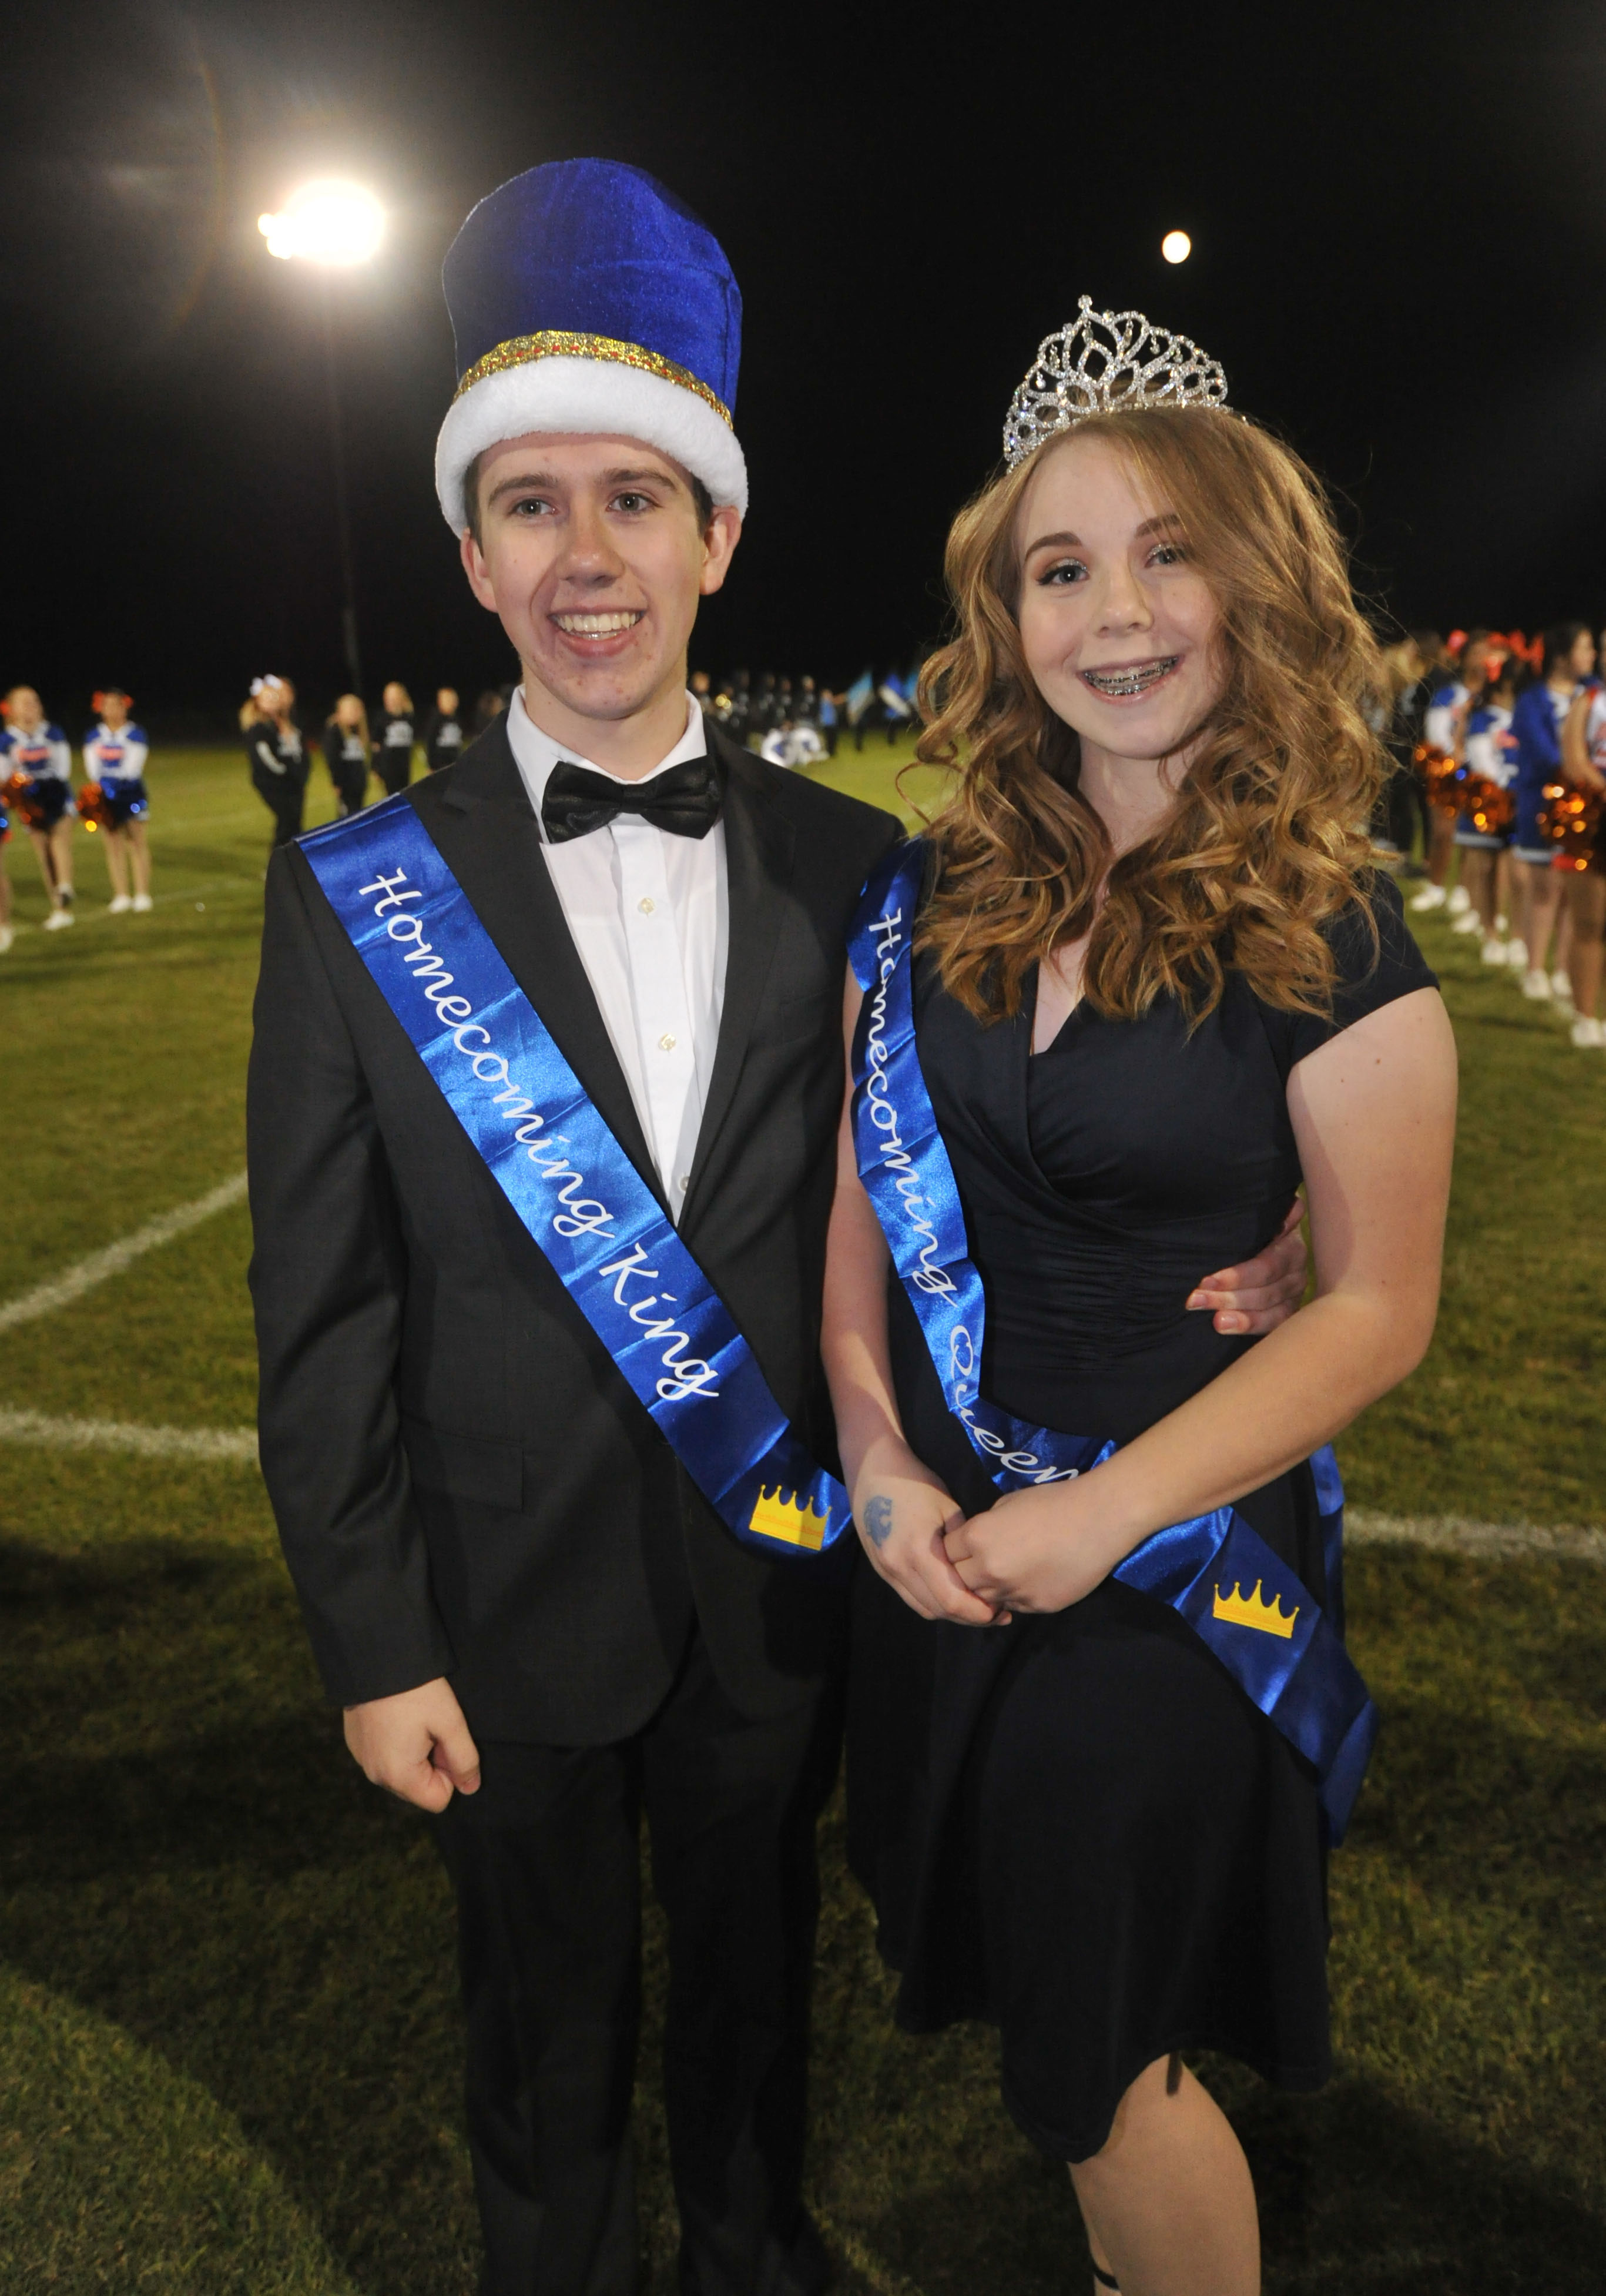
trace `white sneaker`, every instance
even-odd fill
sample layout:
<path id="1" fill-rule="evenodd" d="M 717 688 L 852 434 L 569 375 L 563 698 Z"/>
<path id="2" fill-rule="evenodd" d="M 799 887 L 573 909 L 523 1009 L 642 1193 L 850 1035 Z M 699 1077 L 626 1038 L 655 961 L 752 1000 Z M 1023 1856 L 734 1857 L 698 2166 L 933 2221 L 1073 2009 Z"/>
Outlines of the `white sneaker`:
<path id="1" fill-rule="evenodd" d="M 1486 965 L 1504 967 L 1508 964 L 1506 943 L 1494 936 L 1488 936 L 1483 942 L 1480 954 L 1482 961 Z"/>
<path id="2" fill-rule="evenodd" d="M 1553 995 L 1552 984 L 1549 977 L 1541 968 L 1533 968 L 1526 972 L 1522 984 L 1522 991 L 1525 997 L 1534 1001 L 1550 1001 Z"/>
<path id="3" fill-rule="evenodd" d="M 1575 1047 L 1584 1049 L 1606 1049 L 1606 1030 L 1599 1020 L 1579 1015 L 1573 1021 L 1570 1032 L 1570 1041 Z"/>
<path id="4" fill-rule="evenodd" d="M 1504 939 L 1510 935 L 1510 920 L 1505 914 L 1498 914 L 1495 922 L 1495 933 Z"/>
<path id="5" fill-rule="evenodd" d="M 55 931 L 71 926 L 75 922 L 73 913 L 69 909 L 56 908 L 44 921 L 42 929 L 46 931 Z"/>
<path id="6" fill-rule="evenodd" d="M 116 914 L 127 913 L 133 906 L 130 897 L 126 894 L 120 894 L 113 898 L 108 906 L 111 914 Z"/>
<path id="7" fill-rule="evenodd" d="M 1551 972 L 1550 978 L 1553 993 L 1556 1002 L 1570 1009 L 1573 1003 L 1570 977 L 1566 969 L 1559 968 Z"/>
<path id="8" fill-rule="evenodd" d="M 1457 885 L 1448 896 L 1446 905 L 1449 914 L 1457 915 L 1468 910 L 1471 905 L 1471 898 L 1464 886 Z"/>
<path id="9" fill-rule="evenodd" d="M 1468 907 L 1456 916 L 1451 929 L 1454 932 L 1467 935 L 1482 933 L 1484 930 L 1482 920 L 1475 910 Z"/>
<path id="10" fill-rule="evenodd" d="M 1513 969 L 1527 972 L 1528 965 L 1528 958 L 1526 945 L 1520 939 L 1513 938 L 1505 942 L 1505 960 Z"/>
<path id="11" fill-rule="evenodd" d="M 1412 898 L 1409 906 L 1412 912 L 1421 914 L 1432 911 L 1445 906 L 1447 897 L 1444 887 L 1429 882 Z"/>
<path id="12" fill-rule="evenodd" d="M 148 893 L 137 893 L 132 898 L 131 906 L 134 913 L 142 914 L 150 912 L 153 906 L 152 896 Z"/>
<path id="13" fill-rule="evenodd" d="M 9 952 L 14 942 L 14 930 L 10 924 L 0 924 L 0 955 Z"/>

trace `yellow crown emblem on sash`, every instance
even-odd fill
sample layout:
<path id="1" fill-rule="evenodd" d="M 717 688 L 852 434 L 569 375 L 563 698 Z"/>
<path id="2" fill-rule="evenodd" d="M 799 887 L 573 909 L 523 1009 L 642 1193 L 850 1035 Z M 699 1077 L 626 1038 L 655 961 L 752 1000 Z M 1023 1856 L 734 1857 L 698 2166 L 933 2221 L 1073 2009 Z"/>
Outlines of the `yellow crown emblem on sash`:
<path id="1" fill-rule="evenodd" d="M 799 1505 L 795 1493 L 783 1496 L 779 1486 L 772 1495 L 762 1488 L 750 1520 L 750 1530 L 815 1552 L 822 1549 L 831 1514 L 815 1513 L 811 1500 L 806 1507 Z"/>
<path id="2" fill-rule="evenodd" d="M 1218 1584 L 1214 1590 L 1213 1616 L 1227 1622 L 1253 1628 L 1283 1638 L 1291 1638 L 1299 1611 L 1299 1605 L 1286 1616 L 1280 1610 L 1280 1596 L 1268 1604 L 1261 1601 L 1262 1580 L 1257 1579 L 1251 1596 L 1245 1597 L 1235 1581 L 1231 1595 L 1224 1597 Z"/>

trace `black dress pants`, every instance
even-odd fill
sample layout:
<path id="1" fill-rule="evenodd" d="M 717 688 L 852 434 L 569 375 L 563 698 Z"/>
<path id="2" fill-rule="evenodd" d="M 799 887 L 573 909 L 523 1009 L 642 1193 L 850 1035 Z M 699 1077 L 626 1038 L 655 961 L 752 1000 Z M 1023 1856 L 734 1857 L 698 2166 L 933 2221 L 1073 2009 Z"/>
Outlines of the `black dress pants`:
<path id="1" fill-rule="evenodd" d="M 835 1773 L 840 1716 L 835 1685 L 778 1720 L 749 1721 L 721 1692 L 699 1637 L 663 1707 L 634 1739 L 582 1749 L 481 1742 L 482 1784 L 476 1795 L 455 1797 L 435 1828 L 457 1896 L 462 1980 L 467 2022 L 467 2119 L 487 2256 L 482 2296 L 634 2296 L 640 2272 L 629 2132 L 640 2005 L 640 1816 L 646 1814 L 654 1889 L 668 1917 L 670 1946 L 665 2078 L 672 2170 L 682 2225 L 680 2277 L 684 2296 L 809 2296 L 828 2279 L 826 2259 L 800 2202 L 809 1984 L 817 1910 L 815 1826 Z"/>
<path id="2" fill-rule="evenodd" d="M 274 816 L 274 830 L 272 843 L 274 849 L 293 840 L 301 832 L 305 797 L 305 783 L 289 775 L 274 775 L 259 767 L 252 767 L 252 783 Z"/>

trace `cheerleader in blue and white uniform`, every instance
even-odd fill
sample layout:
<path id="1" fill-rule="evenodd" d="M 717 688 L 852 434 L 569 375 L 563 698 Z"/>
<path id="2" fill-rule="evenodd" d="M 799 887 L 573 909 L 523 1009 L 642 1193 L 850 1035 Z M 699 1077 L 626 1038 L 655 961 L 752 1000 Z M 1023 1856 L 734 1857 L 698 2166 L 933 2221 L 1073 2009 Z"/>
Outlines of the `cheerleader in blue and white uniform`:
<path id="1" fill-rule="evenodd" d="M 26 776 L 26 785 L 17 792 L 18 808 L 29 829 L 52 905 L 43 929 L 54 931 L 73 923 L 71 749 L 61 728 L 47 720 L 37 691 L 20 685 L 9 691 L 0 707 L 5 722 L 0 745 L 7 779 L 15 773 Z"/>
<path id="2" fill-rule="evenodd" d="M 1518 696 L 1511 729 L 1517 741 L 1516 820 L 1512 850 L 1519 899 L 1518 942 L 1512 943 L 1512 961 L 1524 964 L 1523 991 L 1530 999 L 1570 1002 L 1570 985 L 1561 945 L 1562 873 L 1553 866 L 1554 849 L 1541 832 L 1538 819 L 1545 787 L 1562 780 L 1561 735 L 1570 709 L 1594 669 L 1597 651 L 1587 624 L 1576 620 L 1558 626 L 1545 634 L 1542 676 Z M 1553 931 L 1558 943 L 1553 968 L 1545 964 Z"/>
<path id="3" fill-rule="evenodd" d="M 1463 642 L 1458 673 L 1436 686 L 1423 717 L 1423 742 L 1447 758 L 1455 754 L 1467 711 L 1486 681 L 1488 632 L 1474 631 Z M 1464 882 L 1447 891 L 1446 882 L 1454 848 L 1451 818 L 1436 805 L 1430 809 L 1428 848 L 1429 882 L 1412 898 L 1411 909 L 1419 913 L 1442 908 L 1456 919 L 1456 930 L 1466 932 L 1479 929 Z"/>
<path id="4" fill-rule="evenodd" d="M 1503 791 L 1512 788 L 1517 775 L 1517 743 L 1511 731 L 1514 698 L 1514 666 L 1510 658 L 1491 657 L 1487 679 L 1481 692 L 1471 698 L 1464 719 L 1457 757 L 1471 771 Z M 1454 823 L 1454 842 L 1461 853 L 1461 880 L 1471 903 L 1466 914 L 1481 931 L 1483 962 L 1501 965 L 1508 964 L 1506 943 L 1495 931 L 1499 862 L 1511 837 L 1511 829 L 1481 829 L 1468 812 L 1463 812 Z M 1464 921 L 1458 919 L 1454 931 L 1467 930 Z"/>
<path id="5" fill-rule="evenodd" d="M 11 817 L 7 808 L 4 766 L 0 764 L 0 955 L 9 952 L 14 941 L 14 930 L 11 922 L 12 906 L 10 881 L 6 863 L 5 849 L 11 834 Z"/>
<path id="6" fill-rule="evenodd" d="M 100 785 L 109 815 L 104 823 L 107 867 L 114 896 L 109 906 L 113 914 L 152 910 L 150 856 L 145 824 L 150 804 L 143 776 L 150 744 L 144 731 L 130 722 L 131 697 L 119 688 L 94 697 L 99 721 L 82 749 L 86 778 Z"/>

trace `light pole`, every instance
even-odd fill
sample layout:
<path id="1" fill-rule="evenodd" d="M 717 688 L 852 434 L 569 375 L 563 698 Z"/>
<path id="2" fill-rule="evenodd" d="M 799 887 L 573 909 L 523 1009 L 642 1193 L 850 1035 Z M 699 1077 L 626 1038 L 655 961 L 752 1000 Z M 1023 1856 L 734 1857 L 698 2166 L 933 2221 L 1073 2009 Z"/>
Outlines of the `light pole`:
<path id="1" fill-rule="evenodd" d="M 386 218 L 377 200 L 365 189 L 347 182 L 319 181 L 306 184 L 291 195 L 280 213 L 261 215 L 258 223 L 270 255 L 283 260 L 307 260 L 319 270 L 318 290 L 343 595 L 342 616 L 343 649 L 351 691 L 360 695 L 363 692 L 355 600 L 354 567 L 347 488 L 342 418 L 330 270 L 352 267 L 373 258 L 382 241 Z"/>

